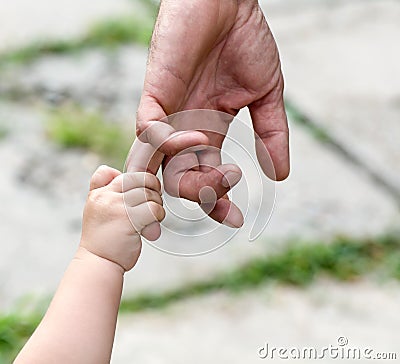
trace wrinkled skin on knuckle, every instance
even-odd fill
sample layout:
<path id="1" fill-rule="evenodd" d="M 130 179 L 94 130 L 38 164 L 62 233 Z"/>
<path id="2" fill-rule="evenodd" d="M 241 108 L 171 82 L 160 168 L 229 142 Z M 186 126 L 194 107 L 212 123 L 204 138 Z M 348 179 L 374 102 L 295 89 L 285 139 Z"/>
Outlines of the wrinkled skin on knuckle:
<path id="1" fill-rule="evenodd" d="M 143 118 L 140 112 L 137 113 L 136 122 L 136 136 L 138 137 L 143 133 L 146 128 L 147 124 L 144 120 L 143 122 Z"/>

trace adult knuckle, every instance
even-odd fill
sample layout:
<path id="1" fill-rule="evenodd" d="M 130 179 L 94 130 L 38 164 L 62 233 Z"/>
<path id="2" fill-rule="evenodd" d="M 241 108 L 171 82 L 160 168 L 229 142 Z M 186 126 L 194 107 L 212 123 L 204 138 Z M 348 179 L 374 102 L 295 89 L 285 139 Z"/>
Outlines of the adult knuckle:
<path id="1" fill-rule="evenodd" d="M 143 133 L 146 128 L 146 124 L 147 124 L 143 119 L 140 112 L 137 113 L 136 131 L 136 136 L 138 137 Z"/>

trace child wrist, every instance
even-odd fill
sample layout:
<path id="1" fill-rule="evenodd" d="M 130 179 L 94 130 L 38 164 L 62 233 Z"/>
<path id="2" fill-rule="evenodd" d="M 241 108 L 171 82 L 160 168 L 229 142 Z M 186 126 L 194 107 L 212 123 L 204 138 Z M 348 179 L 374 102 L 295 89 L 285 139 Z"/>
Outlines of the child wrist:
<path id="1" fill-rule="evenodd" d="M 82 241 L 76 253 L 74 258 L 81 261 L 86 261 L 91 264 L 102 265 L 106 269 L 110 269 L 114 270 L 123 275 L 127 271 L 124 267 L 118 263 L 91 250 L 91 249 L 86 247 Z"/>

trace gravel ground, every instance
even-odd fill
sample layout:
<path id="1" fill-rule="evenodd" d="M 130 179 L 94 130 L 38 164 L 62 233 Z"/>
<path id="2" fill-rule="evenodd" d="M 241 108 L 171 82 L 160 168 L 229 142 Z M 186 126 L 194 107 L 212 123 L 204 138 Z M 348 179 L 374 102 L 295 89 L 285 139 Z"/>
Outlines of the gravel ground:
<path id="1" fill-rule="evenodd" d="M 14 48 L 39 39 L 56 39 L 77 36 L 87 29 L 88 23 L 92 23 L 102 18 L 125 13 L 132 9 L 132 2 L 128 0 L 96 0 L 98 1 L 60 0 L 55 1 L 45 0 L 38 0 L 34 1 L 24 0 L 16 0 L 10 1 L 4 0 L 0 0 L 0 5 L 1 9 L 0 16 L 1 29 L 0 38 L 0 51 L 10 48 Z"/>
<path id="2" fill-rule="evenodd" d="M 344 348 L 372 349 L 372 357 L 379 353 L 397 353 L 397 360 L 387 360 L 394 363 L 398 361 L 400 340 L 397 333 L 400 322 L 398 311 L 400 303 L 399 287 L 397 283 L 383 285 L 367 282 L 344 284 L 322 281 L 305 290 L 286 287 L 267 287 L 258 291 L 236 295 L 213 295 L 194 300 L 185 301 L 159 312 L 151 312 L 128 316 L 122 316 L 118 326 L 112 364 L 138 362 L 146 364 L 159 363 L 232 363 L 236 364 L 269 362 L 280 363 L 288 362 L 305 363 L 315 362 L 322 363 L 335 363 L 339 362 L 354 363 L 366 362 L 377 363 L 387 362 L 380 360 L 344 360 L 334 359 L 326 355 L 324 359 L 311 360 L 307 357 L 300 359 L 278 359 L 275 351 L 275 359 L 271 358 L 271 348 L 315 348 L 320 356 L 324 347 L 339 347 L 338 342 L 339 338 L 346 338 L 348 343 Z M 269 346 L 269 356 L 266 360 L 259 359 L 258 352 L 267 342 Z"/>

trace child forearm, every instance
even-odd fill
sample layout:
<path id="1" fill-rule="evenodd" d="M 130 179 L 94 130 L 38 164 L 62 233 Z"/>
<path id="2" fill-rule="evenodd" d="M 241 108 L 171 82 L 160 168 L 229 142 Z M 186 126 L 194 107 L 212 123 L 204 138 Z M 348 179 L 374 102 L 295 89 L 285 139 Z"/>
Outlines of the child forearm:
<path id="1" fill-rule="evenodd" d="M 62 280 L 55 296 L 43 320 L 16 360 L 15 364 L 33 363 L 42 364 L 53 363 L 94 364 L 109 363 L 112 349 L 119 305 L 122 292 L 124 269 L 117 264 L 106 259 L 101 258 L 80 247 L 76 255 L 70 264 Z"/>
<path id="2" fill-rule="evenodd" d="M 138 260 L 141 250 L 141 232 L 148 226 L 163 219 L 166 214 L 162 206 L 161 185 L 156 176 L 143 172 L 125 174 L 106 166 L 98 168 L 91 178 L 90 191 L 84 209 L 80 247 L 65 274 L 44 318 L 14 363 L 21 364 L 102 364 L 110 362 L 118 312 L 122 291 L 124 273 L 132 269 Z"/>

